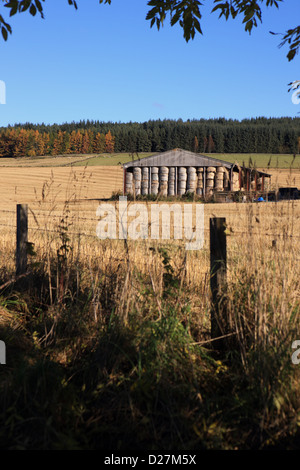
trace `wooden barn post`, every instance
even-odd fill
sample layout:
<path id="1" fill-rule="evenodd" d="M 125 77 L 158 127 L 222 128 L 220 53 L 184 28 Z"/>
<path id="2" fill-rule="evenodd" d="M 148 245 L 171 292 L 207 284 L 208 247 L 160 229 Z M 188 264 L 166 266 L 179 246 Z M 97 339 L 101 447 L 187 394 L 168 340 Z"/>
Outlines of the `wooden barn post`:
<path id="1" fill-rule="evenodd" d="M 211 335 L 212 339 L 220 337 L 224 334 L 224 328 L 221 326 L 226 322 L 226 318 L 224 318 L 224 313 L 226 316 L 226 308 L 222 300 L 222 291 L 226 282 L 227 274 L 226 275 L 227 265 L 226 234 L 225 235 L 226 223 L 226 218 L 210 218 L 210 284 L 212 297 L 211 320 Z"/>
<path id="2" fill-rule="evenodd" d="M 24 274 L 27 269 L 27 253 L 28 231 L 28 204 L 17 204 L 17 234 L 16 239 L 17 237 L 16 244 L 16 275 Z"/>

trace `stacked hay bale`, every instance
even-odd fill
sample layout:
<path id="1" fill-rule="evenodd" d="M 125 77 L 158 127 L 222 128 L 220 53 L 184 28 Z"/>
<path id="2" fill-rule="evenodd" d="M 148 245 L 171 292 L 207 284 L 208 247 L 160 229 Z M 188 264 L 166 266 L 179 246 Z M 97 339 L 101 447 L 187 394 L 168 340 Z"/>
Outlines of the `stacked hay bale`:
<path id="1" fill-rule="evenodd" d="M 216 168 L 215 181 L 215 189 L 218 191 L 223 191 L 224 187 L 224 172 L 225 168 L 221 166 Z"/>
<path id="2" fill-rule="evenodd" d="M 139 167 L 134 167 L 133 171 L 133 175 L 134 185 L 135 195 L 137 196 L 141 194 L 141 173 L 142 175 L 141 168 Z"/>
<path id="3" fill-rule="evenodd" d="M 256 184 L 255 177 L 252 173 L 251 175 L 250 180 L 250 190 L 255 191 L 256 187 Z"/>
<path id="4" fill-rule="evenodd" d="M 160 167 L 159 182 L 159 191 L 162 196 L 167 196 L 168 192 L 168 180 L 169 168 L 167 167 Z"/>
<path id="5" fill-rule="evenodd" d="M 233 172 L 232 175 L 232 190 L 235 191 L 239 191 L 240 187 L 239 186 L 239 173 L 235 172 Z"/>
<path id="6" fill-rule="evenodd" d="M 159 177 L 158 173 L 159 171 L 158 167 L 152 167 L 151 170 L 151 194 L 157 195 L 158 193 L 159 181 Z"/>
<path id="7" fill-rule="evenodd" d="M 198 167 L 197 170 L 197 181 L 196 194 L 200 196 L 204 195 L 203 194 L 203 180 L 204 170 L 202 167 Z"/>
<path id="8" fill-rule="evenodd" d="M 133 192 L 133 173 L 128 171 L 126 171 L 125 188 L 126 195 L 127 193 L 130 194 Z"/>
<path id="9" fill-rule="evenodd" d="M 262 190 L 262 183 L 263 179 L 262 177 L 258 177 L 257 180 L 257 190 L 260 191 Z"/>
<path id="10" fill-rule="evenodd" d="M 131 170 L 126 171 L 125 178 L 125 190 L 128 194 L 133 193 L 137 196 L 141 194 L 146 195 L 150 194 L 166 196 L 168 195 L 173 196 L 177 193 L 180 197 L 186 193 L 193 193 L 199 196 L 212 196 L 214 191 L 222 192 L 227 190 L 240 191 L 239 172 L 232 172 L 224 166 L 215 167 L 211 166 L 207 167 L 171 167 L 163 166 L 161 167 L 135 167 Z M 263 182 L 263 177 L 252 172 L 248 180 L 253 191 L 257 187 L 258 190 L 262 190 Z M 232 182 L 230 179 L 232 174 Z"/>
<path id="11" fill-rule="evenodd" d="M 214 184 L 215 179 L 216 169 L 215 167 L 209 167 L 207 168 L 206 181 L 206 194 L 207 196 L 211 196 L 213 194 L 213 190 L 215 183 Z"/>
<path id="12" fill-rule="evenodd" d="M 185 194 L 186 190 L 187 176 L 187 171 L 185 167 L 179 167 L 178 172 L 178 195 L 182 195 Z"/>
<path id="13" fill-rule="evenodd" d="M 196 193 L 197 178 L 196 169 L 195 167 L 188 167 L 187 174 L 187 186 L 186 191 L 189 193 Z"/>
<path id="14" fill-rule="evenodd" d="M 229 190 L 230 188 L 230 181 L 229 170 L 227 168 L 223 167 L 224 168 L 223 177 L 223 186 L 224 190 Z"/>
<path id="15" fill-rule="evenodd" d="M 142 195 L 147 195 L 149 192 L 149 168 L 147 167 L 143 167 L 142 170 L 142 176 L 141 189 Z"/>
<path id="16" fill-rule="evenodd" d="M 169 170 L 168 188 L 168 193 L 170 196 L 174 196 L 175 194 L 175 167 L 170 167 Z"/>

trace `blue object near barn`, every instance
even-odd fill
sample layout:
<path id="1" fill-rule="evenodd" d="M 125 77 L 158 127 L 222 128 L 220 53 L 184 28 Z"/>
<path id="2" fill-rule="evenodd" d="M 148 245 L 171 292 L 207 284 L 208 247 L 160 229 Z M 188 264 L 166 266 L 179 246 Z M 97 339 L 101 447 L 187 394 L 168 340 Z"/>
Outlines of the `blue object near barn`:
<path id="1" fill-rule="evenodd" d="M 264 201 L 263 197 L 259 197 L 257 200 L 257 202 L 264 202 Z"/>

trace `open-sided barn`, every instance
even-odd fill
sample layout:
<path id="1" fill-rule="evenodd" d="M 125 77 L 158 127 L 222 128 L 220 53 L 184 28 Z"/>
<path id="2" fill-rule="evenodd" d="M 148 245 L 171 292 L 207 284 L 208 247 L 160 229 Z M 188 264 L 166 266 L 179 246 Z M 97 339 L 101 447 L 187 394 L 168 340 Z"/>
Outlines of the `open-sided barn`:
<path id="1" fill-rule="evenodd" d="M 124 164 L 124 194 L 134 193 L 136 195 L 158 194 L 165 195 L 182 195 L 188 192 L 191 192 L 200 196 L 210 196 L 216 191 L 231 191 L 233 192 L 242 190 L 249 191 L 265 191 L 266 179 L 272 176 L 252 168 L 242 167 L 237 164 L 180 149 L 175 149 L 169 151 L 157 154 Z"/>

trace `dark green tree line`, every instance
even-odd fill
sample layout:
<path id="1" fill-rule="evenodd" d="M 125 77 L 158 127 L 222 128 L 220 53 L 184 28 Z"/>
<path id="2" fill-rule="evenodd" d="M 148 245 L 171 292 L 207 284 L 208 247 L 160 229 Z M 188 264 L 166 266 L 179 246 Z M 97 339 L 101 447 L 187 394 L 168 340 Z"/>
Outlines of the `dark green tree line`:
<path id="1" fill-rule="evenodd" d="M 50 125 L 25 123 L 0 129 L 0 141 L 7 137 L 7 130 L 14 129 L 28 131 L 38 131 L 39 135 L 49 136 L 50 143 L 55 141 L 60 142 L 57 136 L 63 135 L 68 154 L 75 148 L 75 135 L 83 135 L 87 132 L 85 140 L 94 141 L 95 135 L 105 136 L 111 133 L 114 144 L 114 152 L 129 152 L 133 153 L 146 152 L 161 152 L 176 148 L 180 148 L 201 153 L 272 153 L 276 154 L 289 153 L 293 154 L 300 153 L 300 118 L 270 118 L 261 117 L 253 119 L 245 119 L 241 121 L 222 118 L 214 119 L 184 120 L 152 120 L 142 123 L 133 122 L 121 123 L 94 121 L 83 121 Z M 105 140 L 101 139 L 90 146 L 78 147 L 93 152 L 105 152 Z M 10 148 L 8 142 L 5 148 Z M 34 148 L 36 155 L 38 150 Z"/>

